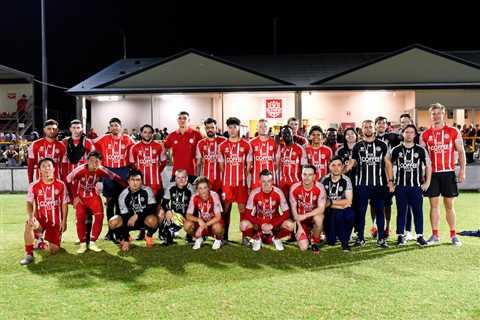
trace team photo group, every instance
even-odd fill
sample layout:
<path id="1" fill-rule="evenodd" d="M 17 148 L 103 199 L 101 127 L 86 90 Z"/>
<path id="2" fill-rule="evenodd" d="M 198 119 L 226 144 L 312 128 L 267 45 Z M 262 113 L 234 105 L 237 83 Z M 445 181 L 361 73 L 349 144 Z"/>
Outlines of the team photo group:
<path id="1" fill-rule="evenodd" d="M 189 112 L 181 111 L 177 118 L 178 128 L 160 141 L 154 139 L 155 129 L 147 123 L 140 128 L 140 141 L 135 141 L 123 131 L 121 119 L 113 118 L 106 125 L 109 132 L 94 139 L 87 138 L 81 120 L 60 125 L 55 119 L 44 122 L 43 137 L 31 143 L 28 153 L 28 178 L 30 183 L 26 200 L 27 218 L 24 231 L 25 253 L 19 264 L 26 265 L 34 262 L 35 250 L 47 250 L 52 254 L 59 251 L 69 219 L 74 219 L 78 244 L 77 254 L 102 251 L 100 238 L 117 243 L 122 252 L 130 251 L 133 241 L 144 241 L 147 248 L 163 250 L 156 242 L 168 246 L 176 243 L 175 239 L 182 238 L 195 250 L 200 249 L 206 240 L 213 239 L 211 249 L 216 250 L 229 243 L 229 233 L 241 231 L 241 244 L 256 252 L 268 245 L 279 251 L 284 250 L 284 243 L 288 242 L 302 250 L 319 254 L 324 245 L 336 246 L 349 253 L 352 246 L 360 249 L 366 245 L 365 233 L 371 233 L 380 251 L 392 245 L 402 247 L 411 239 L 420 247 L 440 244 L 440 211 L 444 207 L 450 234 L 441 238 L 456 247 L 461 246 L 456 230 L 455 200 L 459 193 L 457 185 L 465 180 L 465 153 L 461 134 L 458 129 L 445 124 L 445 106 L 437 102 L 429 106 L 431 126 L 420 133 L 409 114 L 401 114 L 399 130 L 390 130 L 387 119 L 380 115 L 374 119 L 361 119 L 360 129 L 345 128 L 340 142 L 333 144 L 326 144 L 327 130 L 313 124 L 304 135 L 300 133 L 298 119 L 292 118 L 274 134 L 267 119 L 258 119 L 255 138 L 242 137 L 240 119 L 233 117 L 226 119 L 224 135 L 218 129 L 224 126 L 211 117 L 203 120 L 204 135 L 190 127 Z M 238 208 L 240 220 L 233 223 L 241 230 L 230 230 L 233 204 Z M 68 127 L 72 136 L 58 140 L 59 127 Z M 424 197 L 428 198 L 429 212 L 423 210 Z M 424 219 L 430 222 L 431 230 L 424 230 Z M 372 229 L 365 230 L 369 219 L 371 215 Z M 396 208 L 396 219 L 392 221 L 392 207 Z M 137 239 L 130 233 L 138 229 Z M 455 173 L 456 162 L 460 169 Z"/>

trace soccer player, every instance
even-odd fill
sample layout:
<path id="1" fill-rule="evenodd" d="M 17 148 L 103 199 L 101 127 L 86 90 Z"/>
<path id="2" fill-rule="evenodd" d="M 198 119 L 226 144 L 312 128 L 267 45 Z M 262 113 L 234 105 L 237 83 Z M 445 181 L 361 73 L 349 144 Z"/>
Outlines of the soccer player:
<path id="1" fill-rule="evenodd" d="M 224 232 L 223 221 L 221 214 L 222 208 L 218 194 L 211 190 L 208 178 L 201 176 L 196 179 L 194 183 L 197 191 L 191 198 L 187 211 L 186 219 L 184 223 L 184 230 L 193 237 L 195 241 L 192 250 L 199 250 L 203 243 L 203 237 L 210 236 L 215 238 L 212 248 L 213 250 L 217 250 L 221 247 Z"/>
<path id="2" fill-rule="evenodd" d="M 96 189 L 97 183 L 103 178 L 107 177 L 126 187 L 127 183 L 119 176 L 101 165 L 101 155 L 95 151 L 91 151 L 87 157 L 87 163 L 76 167 L 66 178 L 73 200 L 73 205 L 76 210 L 76 224 L 77 234 L 80 241 L 80 246 L 76 253 L 83 253 L 87 251 L 86 234 L 86 220 L 89 213 L 93 215 L 94 219 L 88 249 L 97 252 L 103 251 L 95 244 L 101 232 L 104 217 L 102 200 Z"/>
<path id="3" fill-rule="evenodd" d="M 158 217 L 159 217 L 159 235 L 161 240 L 163 240 L 165 245 L 173 244 L 173 239 L 175 235 L 182 227 L 185 219 L 188 206 L 191 198 L 195 193 L 193 186 L 188 181 L 187 171 L 183 169 L 178 169 L 175 173 L 175 182 L 170 185 L 165 191 Z M 193 243 L 192 237 L 187 234 L 186 242 Z"/>
<path id="4" fill-rule="evenodd" d="M 444 121 L 445 111 L 445 107 L 439 103 L 430 105 L 429 110 L 432 123 L 432 126 L 421 135 L 421 145 L 426 147 L 432 163 L 432 176 L 430 185 L 425 194 L 430 200 L 430 217 L 432 229 L 432 235 L 427 242 L 432 245 L 440 243 L 439 230 L 438 232 L 440 213 L 440 194 L 443 198 L 443 201 L 446 212 L 446 218 L 450 228 L 450 235 L 451 243 L 455 246 L 461 246 L 461 241 L 456 235 L 455 227 L 456 223 L 456 215 L 454 207 L 454 201 L 458 194 L 457 182 L 462 183 L 465 178 L 465 153 L 461 134 L 456 128 L 446 125 Z M 457 151 L 460 168 L 457 179 L 455 172 L 455 165 L 454 152 Z"/>
<path id="5" fill-rule="evenodd" d="M 315 181 L 316 169 L 313 165 L 306 164 L 302 168 L 302 181 L 293 184 L 290 190 L 290 199 L 291 209 L 294 221 L 289 227 L 290 230 L 295 230 L 298 245 L 301 251 L 307 250 L 311 241 L 311 248 L 314 254 L 319 254 L 320 248 L 321 234 L 323 230 L 323 225 L 325 205 L 326 195 L 325 189 L 323 185 Z"/>
<path id="6" fill-rule="evenodd" d="M 289 194 L 290 188 L 294 183 L 301 181 L 301 166 L 308 163 L 304 148 L 293 141 L 293 131 L 289 126 L 285 126 L 280 129 L 281 142 L 277 150 L 277 154 L 276 158 L 277 164 L 277 169 L 279 172 L 279 186 L 284 194 Z"/>
<path id="7" fill-rule="evenodd" d="M 204 122 L 205 129 L 207 137 L 199 141 L 196 148 L 197 170 L 197 176 L 206 176 L 211 183 L 212 190 L 220 194 L 221 194 L 222 180 L 220 172 L 220 167 L 218 162 L 219 148 L 220 144 L 227 139 L 222 136 L 217 136 L 217 123 L 215 119 L 211 118 L 207 118 Z"/>
<path id="8" fill-rule="evenodd" d="M 293 141 L 303 147 L 304 147 L 308 144 L 308 140 L 304 137 L 298 134 L 299 124 L 299 120 L 294 117 L 292 117 L 288 119 L 287 124 L 292 130 L 293 132 Z"/>
<path id="9" fill-rule="evenodd" d="M 308 163 L 314 165 L 316 168 L 316 180 L 319 181 L 324 176 L 328 173 L 328 164 L 333 155 L 332 149 L 330 147 L 323 145 L 324 135 L 322 129 L 318 126 L 315 125 L 310 128 L 309 135 L 311 142 L 312 143 L 305 148 Z"/>
<path id="10" fill-rule="evenodd" d="M 230 220 L 231 207 L 234 202 L 237 203 L 240 216 L 244 213 L 245 207 L 248 197 L 248 192 L 247 181 L 251 166 L 251 148 L 250 144 L 239 137 L 240 119 L 233 117 L 229 117 L 226 122 L 228 129 L 229 139 L 219 145 L 219 158 L 220 166 L 223 178 L 222 195 L 225 205 L 225 211 L 223 216 L 224 224 L 224 240 L 228 242 L 228 235 Z"/>
<path id="11" fill-rule="evenodd" d="M 264 119 L 260 119 L 257 124 L 257 128 L 258 136 L 250 140 L 250 144 L 252 148 L 253 165 L 253 169 L 251 185 L 251 191 L 261 185 L 260 180 L 260 172 L 267 170 L 274 173 L 276 172 L 275 163 L 275 159 L 277 148 L 274 138 L 269 136 L 269 131 L 270 127 L 268 121 Z M 275 173 L 273 176 L 273 183 L 276 183 Z"/>
<path id="12" fill-rule="evenodd" d="M 25 256 L 20 262 L 21 265 L 27 265 L 34 262 L 33 249 L 35 238 L 35 233 L 40 234 L 44 234 L 45 239 L 49 244 L 49 249 L 50 253 L 54 254 L 58 252 L 60 247 L 62 234 L 67 229 L 68 197 L 68 193 L 65 185 L 62 181 L 55 177 L 55 163 L 53 159 L 49 158 L 42 158 L 38 163 L 38 167 L 40 176 L 39 180 L 30 184 L 27 197 L 27 220 L 25 224 L 24 238 L 25 244 Z"/>
<path id="13" fill-rule="evenodd" d="M 103 160 L 103 164 L 106 168 L 120 176 L 123 180 L 127 180 L 129 169 L 128 164 L 129 166 L 128 150 L 134 143 L 128 134 L 123 134 L 122 125 L 120 119 L 116 118 L 112 118 L 109 122 L 109 128 L 110 132 L 99 137 L 94 140 L 95 149 L 100 153 Z M 107 200 L 107 208 L 106 212 L 108 221 L 114 216 L 114 211 L 119 215 L 118 200 L 118 196 L 121 192 L 122 188 L 112 180 L 106 177 L 103 181 L 103 194 Z M 110 240 L 114 241 L 114 234 L 110 230 L 105 237 L 105 240 Z"/>
<path id="14" fill-rule="evenodd" d="M 358 237 L 355 243 L 356 246 L 364 246 L 365 242 L 364 238 L 365 218 L 369 200 L 372 200 L 372 204 L 375 210 L 378 233 L 377 245 L 383 248 L 388 248 L 384 232 L 384 227 L 385 219 L 384 215 L 385 195 L 389 192 L 394 191 L 391 163 L 387 157 L 388 149 L 386 143 L 376 138 L 373 129 L 373 122 L 365 119 L 362 123 L 362 131 L 364 138 L 361 142 L 356 143 L 352 151 L 352 157 L 345 172 L 349 172 L 353 167 L 358 166 L 356 173 L 356 186 L 355 193 L 357 210 L 356 215 L 357 219 L 356 224 L 356 229 L 358 233 Z"/>
<path id="15" fill-rule="evenodd" d="M 143 180 L 142 173 L 137 170 L 130 170 L 128 177 L 128 187 L 122 191 L 118 199 L 120 210 L 120 214 L 109 219 L 109 226 L 117 235 L 117 239 L 120 239 L 120 244 L 122 252 L 127 252 L 130 248 L 130 239 L 129 230 L 137 230 L 141 228 L 147 228 L 147 233 L 145 238 L 146 246 L 149 248 L 153 247 L 153 236 L 158 227 L 158 218 L 156 214 L 156 200 L 151 188 L 143 185 Z"/>
<path id="16" fill-rule="evenodd" d="M 196 172 L 195 168 L 196 150 L 197 144 L 202 138 L 201 133 L 193 129 L 189 128 L 189 113 L 185 111 L 181 111 L 178 115 L 177 121 L 179 128 L 167 136 L 164 146 L 171 151 L 173 162 L 172 176 L 171 181 L 174 181 L 174 174 L 177 169 L 186 169 L 189 176 L 189 182 L 191 183 L 194 181 Z"/>
<path id="17" fill-rule="evenodd" d="M 62 163 L 62 173 L 65 182 L 66 180 L 66 176 L 79 166 L 85 164 L 87 161 L 87 156 L 91 151 L 95 150 L 93 143 L 90 139 L 87 138 L 83 131 L 83 127 L 81 121 L 77 119 L 70 121 L 70 128 L 71 136 L 66 138 L 62 141 L 64 145 L 66 150 Z M 73 199 L 73 198 L 70 194 L 70 198 Z"/>
<path id="18" fill-rule="evenodd" d="M 417 131 L 415 125 L 409 124 L 403 130 L 403 143 L 393 148 L 390 152 L 389 157 L 392 163 L 397 169 L 395 182 L 396 186 L 395 190 L 397 211 L 397 246 L 403 246 L 407 243 L 404 235 L 407 212 L 410 207 L 413 213 L 417 238 L 417 245 L 422 246 L 428 245 L 423 236 L 423 196 L 422 191 L 426 191 L 430 185 L 431 177 L 431 164 L 426 150 L 414 142 Z M 424 177 L 424 172 L 423 167 L 425 167 L 425 180 Z"/>
<path id="19" fill-rule="evenodd" d="M 291 230 L 292 221 L 286 222 L 289 217 L 289 207 L 283 192 L 273 184 L 273 173 L 265 168 L 259 174 L 261 186 L 253 190 L 250 194 L 247 203 L 245 212 L 240 221 L 240 229 L 244 238 L 251 237 L 254 239 L 253 246 L 253 251 L 257 251 L 261 249 L 263 243 L 273 243 L 276 250 L 283 251 L 284 249 L 281 238 L 291 235 Z"/>
<path id="20" fill-rule="evenodd" d="M 62 171 L 61 164 L 66 151 L 65 147 L 61 142 L 57 140 L 58 130 L 58 121 L 49 118 L 44 124 L 43 130 L 45 137 L 34 141 L 30 146 L 28 150 L 28 181 L 30 183 L 39 178 L 39 161 L 44 158 L 51 158 L 54 162 L 54 174 L 55 178 L 60 179 L 62 176 Z M 35 167 L 36 169 L 36 179 L 34 177 Z"/>
<path id="21" fill-rule="evenodd" d="M 327 211 L 325 215 L 328 216 L 326 230 L 326 240 L 329 245 L 335 245 L 338 236 L 338 238 L 344 251 L 350 251 L 349 241 L 352 231 L 355 213 L 352 208 L 353 194 L 353 189 L 351 180 L 347 176 L 342 174 L 344 165 L 341 156 L 335 156 L 330 160 L 329 167 L 329 174 L 323 177 L 321 181 L 325 188 L 327 197 L 326 203 Z"/>

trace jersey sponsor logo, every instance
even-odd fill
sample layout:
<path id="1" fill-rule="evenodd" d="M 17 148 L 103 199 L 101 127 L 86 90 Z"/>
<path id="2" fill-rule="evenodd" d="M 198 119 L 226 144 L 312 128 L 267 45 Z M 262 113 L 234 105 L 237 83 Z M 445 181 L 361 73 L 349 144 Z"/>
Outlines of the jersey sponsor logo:
<path id="1" fill-rule="evenodd" d="M 438 153 L 443 152 L 449 150 L 449 147 L 451 147 L 447 144 L 442 144 L 438 145 L 432 145 L 428 146 L 428 149 L 431 151 L 435 153 Z"/>
<path id="2" fill-rule="evenodd" d="M 398 165 L 399 169 L 402 169 L 409 172 L 413 171 L 413 170 L 418 168 L 418 167 L 417 163 L 413 163 L 415 162 L 409 160 L 404 163 L 401 163 Z"/>
<path id="3" fill-rule="evenodd" d="M 418 158 L 419 156 L 419 154 L 415 152 L 414 155 L 415 158 Z"/>
<path id="4" fill-rule="evenodd" d="M 296 165 L 299 162 L 298 159 L 290 159 L 286 158 L 288 159 L 283 159 L 282 161 L 284 166 L 292 165 Z"/>
<path id="5" fill-rule="evenodd" d="M 230 164 L 234 164 L 236 165 L 240 163 L 242 159 L 243 158 L 235 155 L 233 155 L 231 156 L 226 158 L 226 163 Z"/>
<path id="6" fill-rule="evenodd" d="M 141 159 L 139 159 L 139 164 L 147 166 L 152 166 L 158 163 L 157 160 L 149 157 L 145 157 Z"/>
<path id="7" fill-rule="evenodd" d="M 111 154 L 107 155 L 107 159 L 110 160 L 115 161 L 119 161 L 123 159 L 123 156 L 118 153 L 113 153 L 115 154 Z"/>
<path id="8" fill-rule="evenodd" d="M 376 149 L 376 151 L 379 151 L 377 152 L 381 151 L 381 147 L 377 146 Z"/>
<path id="9" fill-rule="evenodd" d="M 209 153 L 204 155 L 204 159 L 207 161 L 216 161 L 217 159 L 217 154 L 215 153 Z"/>
<path id="10" fill-rule="evenodd" d="M 264 162 L 273 161 L 273 156 L 272 156 L 258 155 L 260 156 L 255 156 L 254 159 L 255 161 Z"/>
<path id="11" fill-rule="evenodd" d="M 60 203 L 59 200 L 55 199 L 50 199 L 48 200 L 43 200 L 38 202 L 39 207 L 47 210 L 51 210 L 56 207 L 59 206 Z"/>
<path id="12" fill-rule="evenodd" d="M 381 162 L 382 158 L 382 157 L 377 156 L 373 156 L 373 154 L 367 154 L 366 156 L 360 157 L 360 161 L 363 163 L 364 163 L 369 166 L 372 165 L 376 165 L 376 164 Z"/>
<path id="13" fill-rule="evenodd" d="M 445 133 L 444 136 L 445 139 L 449 139 L 450 135 L 447 133 Z"/>

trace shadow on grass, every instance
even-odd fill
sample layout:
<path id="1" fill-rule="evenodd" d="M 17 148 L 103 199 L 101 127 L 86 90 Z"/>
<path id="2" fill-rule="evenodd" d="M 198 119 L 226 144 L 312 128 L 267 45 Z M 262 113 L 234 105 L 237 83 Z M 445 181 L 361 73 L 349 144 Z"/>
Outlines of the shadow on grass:
<path id="1" fill-rule="evenodd" d="M 297 247 L 287 245 L 284 252 L 277 252 L 270 247 L 264 248 L 258 253 L 234 243 L 230 243 L 217 251 L 211 250 L 209 241 L 199 250 L 193 251 L 191 247 L 180 241 L 178 245 L 167 247 L 157 245 L 150 249 L 143 246 L 134 246 L 126 255 L 110 247 L 105 251 L 98 253 L 88 253 L 80 255 L 72 254 L 64 250 L 57 255 L 46 257 L 37 263 L 28 266 L 29 270 L 35 274 L 57 277 L 60 286 L 71 289 L 107 285 L 108 282 L 120 282 L 130 289 L 142 290 L 153 285 L 162 288 L 177 288 L 189 285 L 217 281 L 223 282 L 241 280 L 272 277 L 282 273 L 303 272 L 325 270 L 346 267 L 368 261 L 414 250 L 424 250 L 411 245 L 402 248 L 392 247 L 388 249 L 377 248 L 373 243 L 348 253 L 341 251 L 338 246 L 330 247 L 325 245 L 318 256 L 314 256 L 311 251 L 301 252 Z M 156 272 L 145 277 L 145 272 Z"/>

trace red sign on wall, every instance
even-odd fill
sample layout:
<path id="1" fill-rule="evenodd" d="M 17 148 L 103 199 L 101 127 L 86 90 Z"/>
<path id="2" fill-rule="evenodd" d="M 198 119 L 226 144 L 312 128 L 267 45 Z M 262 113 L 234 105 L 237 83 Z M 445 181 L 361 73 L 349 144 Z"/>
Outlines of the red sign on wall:
<path id="1" fill-rule="evenodd" d="M 266 99 L 266 118 L 275 119 L 281 119 L 282 117 L 282 99 Z"/>

